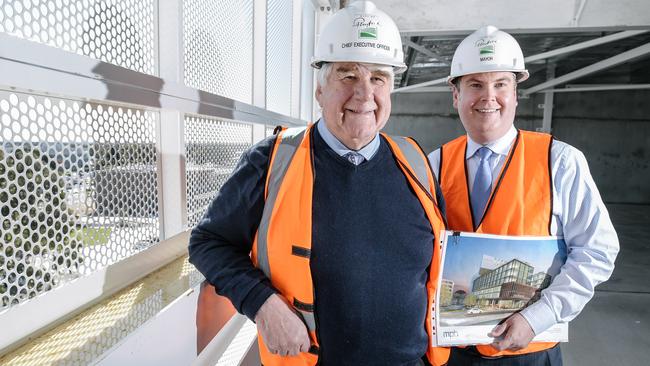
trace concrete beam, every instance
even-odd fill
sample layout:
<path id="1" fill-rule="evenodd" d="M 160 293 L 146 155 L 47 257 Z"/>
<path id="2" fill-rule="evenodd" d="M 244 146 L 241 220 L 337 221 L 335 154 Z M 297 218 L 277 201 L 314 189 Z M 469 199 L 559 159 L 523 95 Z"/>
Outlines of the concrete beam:
<path id="1" fill-rule="evenodd" d="M 650 22 L 650 12 L 647 0 L 621 0 L 617 1 L 605 0 L 546 0 L 542 3 L 536 0 L 494 0 L 490 1 L 472 0 L 457 0 L 453 1 L 437 0 L 373 0 L 379 8 L 391 16 L 404 36 L 431 35 L 464 35 L 486 24 L 491 24 L 512 33 L 557 32 L 647 29 Z"/>
<path id="2" fill-rule="evenodd" d="M 557 56 L 576 52 L 580 50 L 615 41 L 649 32 L 646 30 L 637 30 L 635 31 L 625 31 L 616 33 L 586 41 L 549 51 L 527 57 L 524 58 L 527 63 L 541 60 Z"/>
<path id="3" fill-rule="evenodd" d="M 631 61 L 637 58 L 641 57 L 650 53 L 650 42 L 643 45 L 617 55 L 564 75 L 547 81 L 527 89 L 522 90 L 522 95 L 527 95 L 559 85 L 567 82 L 605 69 L 613 67 L 619 64 Z"/>
<path id="4" fill-rule="evenodd" d="M 430 81 L 412 85 L 394 89 L 392 93 L 397 93 L 415 89 L 427 86 L 437 85 L 440 84 L 444 84 L 447 82 L 447 78 L 445 77 L 443 78 L 442 78 Z"/>
<path id="5" fill-rule="evenodd" d="M 451 91 L 451 87 L 447 86 L 430 86 L 426 87 L 421 87 L 413 89 L 404 90 L 400 90 L 401 93 L 434 93 L 441 92 L 450 93 Z"/>
<path id="6" fill-rule="evenodd" d="M 548 90 L 555 93 L 562 92 L 579 92 L 602 91 L 625 90 L 631 90 L 650 89 L 650 84 L 603 84 L 601 85 L 567 85 L 566 88 L 554 89 Z"/>
<path id="7" fill-rule="evenodd" d="M 411 46 L 406 48 L 405 55 L 405 59 L 404 61 L 407 67 L 406 71 L 402 75 L 400 80 L 399 87 L 404 87 L 408 85 L 413 68 L 412 67 L 416 60 L 418 51 L 415 47 L 428 51 L 427 49 L 419 45 L 419 43 L 422 37 L 411 37 L 411 39 L 406 39 L 405 42 Z"/>

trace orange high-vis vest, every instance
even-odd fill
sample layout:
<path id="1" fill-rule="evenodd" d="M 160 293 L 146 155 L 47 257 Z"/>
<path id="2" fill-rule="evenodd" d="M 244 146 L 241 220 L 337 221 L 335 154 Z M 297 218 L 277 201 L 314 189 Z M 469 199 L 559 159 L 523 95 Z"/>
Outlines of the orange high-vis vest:
<path id="1" fill-rule="evenodd" d="M 265 190 L 265 204 L 261 221 L 253 244 L 252 257 L 254 264 L 264 272 L 274 286 L 302 317 L 308 329 L 312 344 L 310 351 L 291 357 L 271 354 L 262 340 L 258 335 L 259 348 L 262 363 L 266 366 L 314 366 L 318 359 L 318 343 L 314 313 L 314 291 L 310 267 L 310 255 L 312 240 L 312 198 L 314 179 L 311 136 L 313 129 L 311 125 L 306 128 L 292 128 L 281 131 L 278 136 L 271 155 Z M 440 234 L 444 228 L 444 223 L 436 201 L 434 178 L 425 155 L 416 143 L 411 139 L 399 137 L 392 138 L 382 134 L 386 140 L 401 169 L 420 202 L 432 226 L 434 237 L 433 254 L 427 286 L 429 312 L 426 317 L 426 328 L 431 342 L 434 333 L 431 320 L 441 256 Z M 443 365 L 448 359 L 449 349 L 428 347 L 427 356 L 432 365 Z M 379 360 L 382 355 L 375 355 Z"/>
<path id="2" fill-rule="evenodd" d="M 552 181 L 550 167 L 550 150 L 552 142 L 552 135 L 525 131 L 519 131 L 517 136 L 496 181 L 480 222 L 473 222 L 470 196 L 468 184 L 466 160 L 467 136 L 462 136 L 442 146 L 440 150 L 440 161 L 439 178 L 441 189 L 445 198 L 447 219 L 449 230 L 516 236 L 550 236 L 550 226 L 552 214 Z M 495 356 L 531 353 L 554 347 L 557 343 L 541 342 L 531 344 L 522 350 L 514 351 L 499 351 L 488 345 L 477 345 L 477 351 L 486 356 Z"/>

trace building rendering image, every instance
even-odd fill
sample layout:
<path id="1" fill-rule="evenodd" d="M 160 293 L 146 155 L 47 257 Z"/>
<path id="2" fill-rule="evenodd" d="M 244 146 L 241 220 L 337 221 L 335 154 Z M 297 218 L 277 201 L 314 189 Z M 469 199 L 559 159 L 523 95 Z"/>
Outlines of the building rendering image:
<path id="1" fill-rule="evenodd" d="M 550 281 L 550 276 L 543 272 L 533 273 L 534 267 L 527 263 L 518 259 L 513 259 L 493 269 L 484 268 L 483 263 L 479 271 L 479 276 L 473 281 L 472 288 L 472 294 L 477 299 L 477 306 L 504 309 L 518 309 L 526 305 L 527 302 L 534 297 L 535 293 L 547 286 Z"/>

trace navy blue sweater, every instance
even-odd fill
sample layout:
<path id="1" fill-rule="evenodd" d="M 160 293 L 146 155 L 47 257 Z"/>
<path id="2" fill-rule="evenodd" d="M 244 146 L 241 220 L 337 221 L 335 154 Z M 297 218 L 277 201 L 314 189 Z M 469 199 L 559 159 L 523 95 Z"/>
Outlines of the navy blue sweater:
<path id="1" fill-rule="evenodd" d="M 313 236 L 311 266 L 316 298 L 315 309 L 320 346 L 320 363 L 326 365 L 364 364 L 391 365 L 412 364 L 425 353 L 428 340 L 424 323 L 426 314 L 426 284 L 433 247 L 432 229 L 417 198 L 397 165 L 386 142 L 382 140 L 379 150 L 372 159 L 358 166 L 353 165 L 330 149 L 314 129 L 314 164 L 315 174 L 313 208 Z M 224 185 L 201 221 L 193 231 L 190 241 L 190 260 L 222 294 L 230 298 L 236 308 L 252 319 L 263 302 L 275 291 L 261 271 L 254 268 L 248 256 L 263 208 L 263 189 L 273 137 L 247 150 L 232 176 Z"/>

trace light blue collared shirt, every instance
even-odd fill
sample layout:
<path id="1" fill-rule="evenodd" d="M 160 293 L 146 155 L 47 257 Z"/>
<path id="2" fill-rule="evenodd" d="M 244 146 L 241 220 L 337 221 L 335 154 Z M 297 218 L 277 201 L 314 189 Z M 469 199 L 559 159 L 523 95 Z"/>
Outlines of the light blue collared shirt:
<path id="1" fill-rule="evenodd" d="M 321 118 L 317 123 L 317 128 L 319 133 L 327 145 L 339 155 L 343 156 L 351 152 L 355 152 L 363 156 L 368 161 L 375 155 L 379 148 L 380 144 L 380 138 L 378 132 L 371 142 L 359 150 L 352 150 L 347 147 L 335 136 L 328 129 L 323 118 Z"/>

